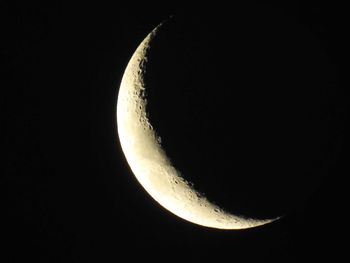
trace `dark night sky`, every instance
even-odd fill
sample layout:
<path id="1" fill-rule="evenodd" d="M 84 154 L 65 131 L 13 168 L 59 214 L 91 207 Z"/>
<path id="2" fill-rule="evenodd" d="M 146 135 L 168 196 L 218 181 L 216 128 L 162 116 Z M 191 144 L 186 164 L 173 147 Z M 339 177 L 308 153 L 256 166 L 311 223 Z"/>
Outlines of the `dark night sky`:
<path id="1" fill-rule="evenodd" d="M 21 262 L 33 259 L 37 262 L 112 262 L 127 256 L 129 260 L 140 256 L 143 260 L 160 259 L 165 255 L 170 258 L 217 259 L 241 260 L 245 262 L 260 261 L 298 262 L 325 258 L 334 259 L 344 255 L 344 237 L 346 228 L 343 216 L 347 207 L 347 194 L 345 178 L 348 174 L 349 142 L 347 137 L 349 92 L 347 88 L 348 34 L 346 7 L 318 1 L 305 3 L 290 2 L 283 4 L 248 4 L 243 8 L 247 14 L 258 13 L 273 25 L 279 24 L 270 17 L 271 13 L 298 23 L 322 50 L 331 66 L 315 80 L 322 91 L 322 107 L 329 119 L 325 127 L 330 131 L 326 138 L 319 135 L 331 160 L 319 162 L 315 172 L 326 175 L 313 194 L 300 205 L 294 207 L 287 217 L 273 224 L 245 231 L 223 231 L 205 228 L 188 223 L 165 211 L 140 186 L 132 174 L 121 150 L 116 130 L 115 112 L 117 91 L 127 62 L 140 41 L 161 21 L 172 15 L 189 22 L 195 35 L 198 24 L 204 32 L 212 31 L 211 37 L 200 51 L 210 48 L 222 56 L 222 51 L 237 44 L 217 41 L 215 36 L 230 31 L 231 22 L 240 28 L 240 34 L 247 34 L 254 24 L 263 25 L 263 21 L 244 19 L 239 6 L 204 6 L 190 7 L 185 5 L 122 7 L 118 5 L 88 4 L 74 6 L 70 4 L 20 5 L 14 1 L 9 4 L 1 4 L 1 56 L 2 72 L 0 121 L 1 148 L 4 154 L 1 169 L 2 206 L 0 236 L 5 245 L 0 248 L 0 258 L 5 257 L 4 262 Z M 267 69 L 259 71 L 265 65 L 235 65 L 232 60 L 245 61 L 233 48 L 226 66 L 229 74 L 233 74 L 229 66 L 238 67 L 241 79 L 236 81 L 248 89 L 261 81 L 251 78 L 251 72 L 260 72 L 259 78 L 266 76 Z M 282 23 L 276 36 L 271 30 L 248 48 L 243 44 L 236 50 L 253 49 L 265 51 L 265 38 L 278 40 L 286 32 Z M 304 61 L 288 65 L 289 73 L 295 67 L 314 76 L 322 66 L 311 59 L 314 66 Z M 282 69 L 271 86 L 276 87 L 300 83 L 290 74 L 285 76 Z M 174 98 L 165 105 L 155 103 L 155 108 L 162 107 L 170 114 L 187 114 L 186 110 L 170 111 L 177 102 L 175 92 L 164 94 Z M 193 143 L 203 151 L 213 152 L 216 146 L 202 143 L 207 137 L 202 137 Z M 215 83 L 216 79 L 209 78 L 213 71 L 204 67 L 197 74 L 209 72 L 201 85 Z M 178 165 L 190 169 L 185 161 L 194 154 L 190 146 Z M 203 106 L 204 115 L 211 116 L 209 130 L 221 123 Z M 177 125 L 189 131 L 178 136 L 193 136 L 193 129 L 180 119 Z M 175 155 L 183 145 L 172 143 L 169 137 L 169 153 Z M 245 152 L 239 159 L 242 167 L 255 158 Z M 256 108 L 248 108 L 240 114 L 242 124 Z M 221 99 L 203 91 L 201 101 Z M 259 145 L 261 139 L 253 142 L 264 148 L 279 147 L 277 142 Z M 199 159 L 193 159 L 194 163 L 208 162 L 214 157 L 210 155 Z M 275 135 L 261 131 L 258 138 L 268 137 L 273 141 Z M 223 175 L 231 166 L 218 165 L 217 170 Z M 258 90 L 241 91 L 239 95 L 245 98 Z M 302 96 L 282 94 L 289 99 L 285 105 Z M 308 150 L 293 150 L 296 154 L 309 157 Z M 318 89 L 302 95 L 306 98 L 317 96 Z M 314 81 L 301 76 L 301 82 L 316 86 Z M 212 66 L 220 62 L 214 56 L 207 58 Z M 175 63 L 169 72 L 185 69 Z M 180 62 L 189 58 L 182 54 L 174 57 Z M 312 136 L 294 143 L 306 145 Z M 313 131 L 322 124 L 318 123 L 306 126 Z M 273 190 L 276 178 L 272 176 L 268 182 Z M 171 124 L 158 127 L 166 133 Z M 235 99 L 236 111 L 243 102 Z M 155 61 L 154 71 L 168 69 L 159 67 Z M 288 188 L 287 193 L 298 187 L 298 183 Z M 255 153 L 260 156 L 269 155 L 268 151 Z M 159 121 L 163 112 L 154 111 Z M 188 82 L 180 78 L 173 85 Z M 218 134 L 229 141 L 230 134 Z M 158 85 L 167 80 L 165 72 Z M 302 117 L 304 111 L 291 113 Z M 260 126 L 272 125 L 272 119 Z M 250 172 L 266 170 L 254 167 Z M 240 183 L 251 182 L 245 176 Z M 288 165 L 295 167 L 277 160 L 281 167 Z M 189 53 L 196 45 L 189 44 Z M 295 54 L 303 57 L 309 52 Z M 266 199 L 266 203 L 273 198 L 272 194 Z M 304 182 L 300 174 L 297 182 Z M 243 130 L 238 136 L 247 136 Z M 262 34 L 259 26 L 255 33 Z M 221 196 L 218 189 L 213 195 Z M 276 55 L 271 56 L 276 60 L 281 59 Z M 238 146 L 244 152 L 244 144 Z M 308 183 L 316 179 L 310 176 Z M 244 187 L 236 191 L 247 191 Z M 261 121 L 261 114 L 255 120 Z"/>

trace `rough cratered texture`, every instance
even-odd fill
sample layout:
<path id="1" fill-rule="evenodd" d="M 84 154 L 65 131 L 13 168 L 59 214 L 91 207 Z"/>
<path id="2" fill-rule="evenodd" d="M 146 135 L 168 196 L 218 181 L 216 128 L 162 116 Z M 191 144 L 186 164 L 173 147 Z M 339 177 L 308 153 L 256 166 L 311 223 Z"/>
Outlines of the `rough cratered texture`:
<path id="1" fill-rule="evenodd" d="M 119 92 L 117 106 L 117 119 L 119 136 L 122 148 L 128 162 L 134 174 L 140 183 L 153 198 L 164 207 L 178 216 L 191 222 L 204 226 L 223 229 L 240 229 L 254 227 L 268 223 L 277 219 L 258 220 L 246 218 L 241 216 L 237 216 L 227 212 L 210 201 L 205 196 L 194 189 L 190 182 L 188 182 L 182 177 L 180 172 L 173 166 L 162 147 L 160 138 L 152 127 L 147 114 L 147 88 L 145 84 L 144 77 L 146 73 L 147 59 L 147 54 L 152 40 L 155 36 L 160 25 L 156 28 L 144 39 L 135 52 L 129 62 L 123 76 Z"/>

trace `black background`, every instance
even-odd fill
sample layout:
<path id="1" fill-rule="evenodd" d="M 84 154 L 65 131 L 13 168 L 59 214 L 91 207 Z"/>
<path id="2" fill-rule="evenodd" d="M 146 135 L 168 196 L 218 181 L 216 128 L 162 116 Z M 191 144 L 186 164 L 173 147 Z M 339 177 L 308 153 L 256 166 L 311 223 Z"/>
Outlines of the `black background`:
<path id="1" fill-rule="evenodd" d="M 188 223 L 167 212 L 149 197 L 133 176 L 122 153 L 116 131 L 115 113 L 117 92 L 123 72 L 132 53 L 148 32 L 170 15 L 190 19 L 194 25 L 200 21 L 213 21 L 213 25 L 243 17 L 238 6 L 197 6 L 161 4 L 125 7 L 100 3 L 77 5 L 59 3 L 42 5 L 18 5 L 15 1 L 1 6 L 1 61 L 3 68 L 1 91 L 1 148 L 4 154 L 1 175 L 1 184 L 4 195 L 2 209 L 1 239 L 6 243 L 0 250 L 5 262 L 21 262 L 33 259 L 38 262 L 83 262 L 112 261 L 139 258 L 145 260 L 178 258 L 243 260 L 249 262 L 254 260 L 292 262 L 329 258 L 334 260 L 344 254 L 345 245 L 342 239 L 346 229 L 344 217 L 347 206 L 346 176 L 348 172 L 349 143 L 346 135 L 348 130 L 347 49 L 347 23 L 345 6 L 327 2 L 252 3 L 246 5 L 267 14 L 274 13 L 297 20 L 321 46 L 332 64 L 331 78 L 326 77 L 333 89 L 325 96 L 332 122 L 327 122 L 327 127 L 332 131 L 326 140 L 333 147 L 331 162 L 323 162 L 317 169 L 326 176 L 313 194 L 285 218 L 264 227 L 242 231 L 224 231 L 205 228 Z M 239 20 L 242 34 L 255 22 Z M 246 82 L 239 80 L 249 88 L 259 81 Z M 278 86 L 284 78 L 279 77 L 274 85 Z M 219 54 L 224 54 L 220 47 L 215 47 Z M 265 43 L 258 43 L 261 51 Z M 273 139 L 274 135 L 263 133 Z M 242 74 L 250 74 L 241 69 Z"/>

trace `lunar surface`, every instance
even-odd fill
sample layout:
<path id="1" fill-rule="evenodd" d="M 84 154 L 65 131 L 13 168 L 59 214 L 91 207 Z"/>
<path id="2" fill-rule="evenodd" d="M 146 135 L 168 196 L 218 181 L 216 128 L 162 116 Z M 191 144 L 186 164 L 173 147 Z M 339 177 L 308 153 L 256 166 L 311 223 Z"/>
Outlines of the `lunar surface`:
<path id="1" fill-rule="evenodd" d="M 159 25 L 144 39 L 134 53 L 129 62 L 124 73 L 120 87 L 117 104 L 117 120 L 118 132 L 121 145 L 129 166 L 139 182 L 150 195 L 160 204 L 165 208 L 174 214 L 184 219 L 196 224 L 208 227 L 222 229 L 242 229 L 260 226 L 273 221 L 278 218 L 268 219 L 258 219 L 246 217 L 229 212 L 223 207 L 216 205 L 215 200 L 210 200 L 202 193 L 196 190 L 194 185 L 187 181 L 183 175 L 187 171 L 179 171 L 173 164 L 162 145 L 162 141 L 150 122 L 150 118 L 148 110 L 147 92 L 149 88 L 144 81 L 147 74 L 148 55 L 152 45 L 152 40 L 157 37 L 157 32 L 162 25 Z"/>

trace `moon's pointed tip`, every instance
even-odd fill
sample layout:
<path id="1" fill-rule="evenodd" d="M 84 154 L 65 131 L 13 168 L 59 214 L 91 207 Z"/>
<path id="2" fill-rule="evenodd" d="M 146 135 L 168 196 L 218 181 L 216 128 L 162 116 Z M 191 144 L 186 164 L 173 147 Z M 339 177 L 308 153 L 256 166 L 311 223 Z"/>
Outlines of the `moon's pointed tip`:
<path id="1" fill-rule="evenodd" d="M 159 28 L 163 26 L 163 25 L 167 23 L 174 18 L 175 15 L 173 14 L 171 14 L 163 20 L 154 28 L 153 32 L 154 32 L 158 31 Z"/>
<path id="2" fill-rule="evenodd" d="M 260 227 L 266 225 L 267 225 L 276 221 L 277 221 L 283 217 L 285 216 L 282 216 L 284 215 L 273 218 L 263 219 L 245 218 L 246 221 L 251 223 L 244 227 L 243 227 L 239 229 L 243 229 L 241 230 L 247 229 Z"/>

